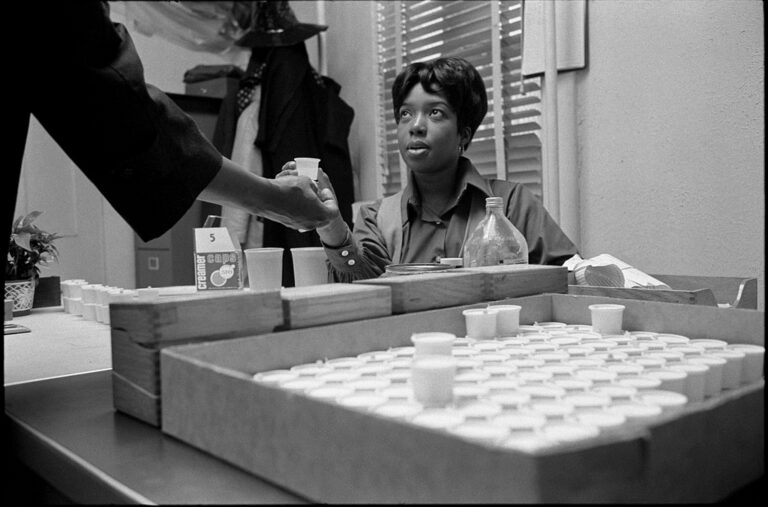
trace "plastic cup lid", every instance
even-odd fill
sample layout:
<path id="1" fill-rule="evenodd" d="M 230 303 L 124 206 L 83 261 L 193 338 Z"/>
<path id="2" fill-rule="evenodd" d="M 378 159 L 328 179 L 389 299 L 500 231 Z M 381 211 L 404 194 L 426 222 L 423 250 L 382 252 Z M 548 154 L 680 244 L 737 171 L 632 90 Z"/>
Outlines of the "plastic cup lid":
<path id="1" fill-rule="evenodd" d="M 415 416 L 423 410 L 423 407 L 419 404 L 415 402 L 405 401 L 390 401 L 373 408 L 375 413 L 389 417 L 402 418 L 407 418 Z"/>
<path id="2" fill-rule="evenodd" d="M 627 403 L 615 404 L 608 407 L 605 409 L 608 411 L 621 414 L 630 419 L 639 419 L 655 417 L 662 413 L 662 409 L 659 405 L 636 402 L 637 403 L 629 402 Z"/>
<path id="3" fill-rule="evenodd" d="M 314 378 L 306 377 L 301 377 L 294 379 L 283 382 L 279 384 L 282 388 L 294 391 L 298 391 L 302 392 L 322 386 L 323 382 Z"/>
<path id="4" fill-rule="evenodd" d="M 353 394 L 353 390 L 344 386 L 325 385 L 308 390 L 307 395 L 317 398 L 326 399 L 335 399 Z"/>
<path id="5" fill-rule="evenodd" d="M 447 409 L 429 409 L 421 412 L 412 419 L 413 422 L 420 425 L 433 428 L 448 428 L 460 424 L 465 421 L 463 415 L 455 410 Z"/>
<path id="6" fill-rule="evenodd" d="M 533 430 L 541 427 L 546 424 L 547 420 L 546 416 L 544 414 L 537 412 L 522 412 L 520 413 L 505 413 L 494 417 L 493 422 L 496 424 L 504 426 L 514 431 L 527 430 Z"/>
<path id="7" fill-rule="evenodd" d="M 284 382 L 298 378 L 298 374 L 285 369 L 280 369 L 257 373 L 253 376 L 254 380 L 265 383 L 276 384 Z"/>
<path id="8" fill-rule="evenodd" d="M 593 438 L 599 435 L 599 428 L 596 426 L 577 423 L 555 423 L 546 425 L 542 428 L 543 434 L 549 438 L 559 442 L 573 442 Z"/>
<path id="9" fill-rule="evenodd" d="M 485 422 L 465 422 L 448 429 L 451 433 L 468 439 L 491 443 L 495 443 L 501 441 L 509 435 L 509 429 L 503 426 Z"/>
<path id="10" fill-rule="evenodd" d="M 482 418 L 485 419 L 495 416 L 501 413 L 503 409 L 500 404 L 487 401 L 476 401 L 463 406 L 458 410 L 463 414 L 465 418 L 470 419 Z"/>
<path id="11" fill-rule="evenodd" d="M 626 416 L 620 413 L 600 411 L 579 413 L 575 415 L 576 420 L 583 424 L 604 428 L 615 427 L 620 426 L 626 422 Z"/>
<path id="12" fill-rule="evenodd" d="M 337 399 L 339 404 L 349 407 L 366 408 L 371 408 L 388 402 L 387 398 L 379 394 L 365 393 L 357 393 L 349 395 Z"/>
<path id="13" fill-rule="evenodd" d="M 645 403 L 667 407 L 672 406 L 683 406 L 688 402 L 688 398 L 683 394 L 671 391 L 659 390 L 650 390 L 648 391 L 640 392 L 638 396 L 641 401 Z"/>

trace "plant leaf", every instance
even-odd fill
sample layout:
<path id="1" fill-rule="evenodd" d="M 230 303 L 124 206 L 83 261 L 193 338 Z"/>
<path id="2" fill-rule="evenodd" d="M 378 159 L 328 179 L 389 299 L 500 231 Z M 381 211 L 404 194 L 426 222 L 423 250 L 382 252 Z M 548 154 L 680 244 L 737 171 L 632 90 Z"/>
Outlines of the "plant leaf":
<path id="1" fill-rule="evenodd" d="M 22 232 L 15 235 L 15 240 L 18 245 L 28 251 L 32 251 L 31 244 L 30 246 L 31 234 L 28 232 Z"/>
<path id="2" fill-rule="evenodd" d="M 36 218 L 42 214 L 42 212 L 40 211 L 32 211 L 25 217 L 24 218 L 21 225 L 23 227 L 27 226 L 33 222 Z"/>

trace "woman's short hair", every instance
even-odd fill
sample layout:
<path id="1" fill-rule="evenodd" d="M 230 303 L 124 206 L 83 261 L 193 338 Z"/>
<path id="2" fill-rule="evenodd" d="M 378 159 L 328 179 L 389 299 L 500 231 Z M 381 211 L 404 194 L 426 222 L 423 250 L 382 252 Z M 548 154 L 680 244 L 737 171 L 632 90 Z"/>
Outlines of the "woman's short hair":
<path id="1" fill-rule="evenodd" d="M 481 123 L 487 112 L 487 96 L 483 80 L 473 65 L 464 59 L 456 57 L 444 57 L 428 62 L 418 62 L 410 64 L 396 77 L 392 87 L 392 95 L 396 122 L 399 122 L 399 110 L 408 94 L 416 84 L 420 83 L 426 92 L 443 96 L 456 113 L 459 132 L 467 126 L 470 130 L 470 136 L 464 148 L 468 147 L 475 132 Z"/>

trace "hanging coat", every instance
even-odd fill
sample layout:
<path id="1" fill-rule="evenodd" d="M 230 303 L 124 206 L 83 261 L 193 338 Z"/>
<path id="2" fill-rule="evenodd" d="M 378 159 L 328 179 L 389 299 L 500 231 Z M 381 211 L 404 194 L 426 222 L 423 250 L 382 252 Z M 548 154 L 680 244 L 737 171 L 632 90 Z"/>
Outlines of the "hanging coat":
<path id="1" fill-rule="evenodd" d="M 297 157 L 312 157 L 321 159 L 320 166 L 327 174 L 334 188 L 343 219 L 352 227 L 351 205 L 354 200 L 354 188 L 352 167 L 347 140 L 355 111 L 339 97 L 340 86 L 330 78 L 321 76 L 311 67 L 304 42 L 290 46 L 271 48 L 267 57 L 262 79 L 261 107 L 259 113 L 259 132 L 254 144 L 262 150 L 264 177 L 273 177 L 278 174 L 285 163 Z M 319 236 L 314 231 L 302 233 L 267 220 L 264 227 L 264 246 L 282 247 L 286 249 L 283 266 L 283 285 L 289 287 L 294 285 L 290 247 L 320 246 Z"/>

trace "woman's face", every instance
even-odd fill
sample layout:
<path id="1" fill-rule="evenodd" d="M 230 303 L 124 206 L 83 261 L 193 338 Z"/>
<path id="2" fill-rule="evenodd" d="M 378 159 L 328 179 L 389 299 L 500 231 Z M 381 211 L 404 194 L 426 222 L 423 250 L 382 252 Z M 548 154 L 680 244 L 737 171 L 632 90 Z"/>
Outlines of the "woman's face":
<path id="1" fill-rule="evenodd" d="M 400 108 L 397 132 L 400 153 L 409 168 L 418 173 L 435 173 L 456 167 L 459 154 L 459 145 L 467 141 L 459 133 L 456 113 L 445 98 L 438 94 L 432 94 L 425 91 L 419 82 L 410 91 Z"/>

